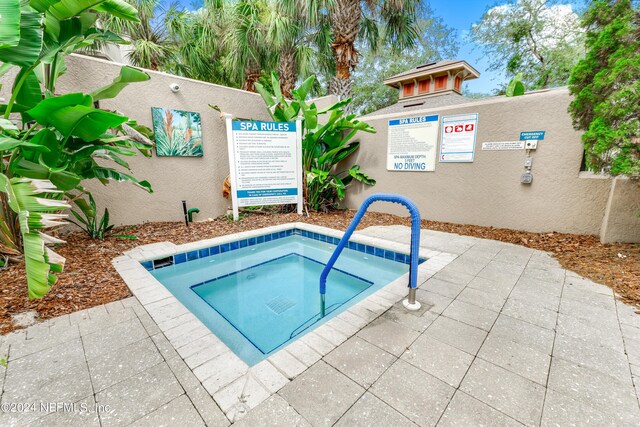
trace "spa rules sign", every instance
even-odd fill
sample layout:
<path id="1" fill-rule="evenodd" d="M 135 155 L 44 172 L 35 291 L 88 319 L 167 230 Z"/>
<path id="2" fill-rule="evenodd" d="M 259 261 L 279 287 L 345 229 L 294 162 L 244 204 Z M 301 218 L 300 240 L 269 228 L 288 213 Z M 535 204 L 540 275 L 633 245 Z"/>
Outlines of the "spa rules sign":
<path id="1" fill-rule="evenodd" d="M 298 204 L 298 214 L 302 214 L 302 166 L 300 122 L 269 122 L 232 120 L 231 116 L 227 116 L 227 130 L 234 219 L 238 219 L 238 207 L 289 204 Z"/>
<path id="2" fill-rule="evenodd" d="M 387 171 L 434 171 L 436 162 L 438 130 L 439 119 L 438 115 L 432 115 L 388 120 L 388 144 Z"/>

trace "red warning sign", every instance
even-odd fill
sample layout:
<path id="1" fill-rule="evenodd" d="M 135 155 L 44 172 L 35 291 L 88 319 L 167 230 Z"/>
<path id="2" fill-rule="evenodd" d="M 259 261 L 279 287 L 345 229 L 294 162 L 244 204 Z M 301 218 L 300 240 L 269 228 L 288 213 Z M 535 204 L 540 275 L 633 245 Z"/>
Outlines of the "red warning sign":
<path id="1" fill-rule="evenodd" d="M 463 125 L 456 125 L 455 128 L 455 132 L 458 133 L 458 132 L 462 132 L 464 128 Z"/>
<path id="2" fill-rule="evenodd" d="M 451 126 L 446 126 L 445 129 L 445 133 L 452 133 L 453 131 L 453 127 Z"/>
<path id="3" fill-rule="evenodd" d="M 474 129 L 474 124 L 466 124 L 465 127 L 465 131 L 470 132 L 468 131 L 473 131 Z"/>

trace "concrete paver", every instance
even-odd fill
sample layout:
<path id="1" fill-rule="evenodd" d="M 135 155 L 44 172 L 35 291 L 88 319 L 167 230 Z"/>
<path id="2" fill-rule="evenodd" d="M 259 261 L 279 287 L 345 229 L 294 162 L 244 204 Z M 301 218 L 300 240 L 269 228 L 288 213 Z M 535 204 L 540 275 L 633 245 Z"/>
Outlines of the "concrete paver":
<path id="1" fill-rule="evenodd" d="M 563 269 L 550 254 L 504 243 L 425 230 L 420 241 L 423 249 L 443 253 L 419 273 L 422 280 L 417 295 L 424 308 L 417 312 L 407 312 L 397 301 L 405 290 L 398 284 L 335 318 L 321 333 L 310 332 L 274 357 L 249 369 L 242 363 L 227 363 L 234 358 L 224 344 L 164 292 L 151 290 L 143 305 L 134 297 L 56 318 L 0 338 L 0 353 L 8 355 L 8 367 L 0 374 L 1 404 L 38 402 L 36 410 L 0 412 L 0 425 L 92 426 L 131 425 L 228 426 L 232 421 L 245 426 L 390 425 L 466 426 L 471 425 L 640 425 L 640 318 L 635 309 L 617 300 L 611 289 Z M 405 226 L 367 228 L 361 234 L 406 244 L 410 234 Z M 148 288 L 144 269 L 131 265 L 132 288 Z M 42 402 L 68 404 L 64 410 L 38 405 Z"/>

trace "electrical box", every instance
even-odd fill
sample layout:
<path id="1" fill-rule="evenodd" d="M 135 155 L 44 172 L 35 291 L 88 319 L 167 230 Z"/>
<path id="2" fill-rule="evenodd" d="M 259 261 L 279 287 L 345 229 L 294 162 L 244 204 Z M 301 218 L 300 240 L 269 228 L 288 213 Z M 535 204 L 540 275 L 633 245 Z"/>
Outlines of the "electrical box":
<path id="1" fill-rule="evenodd" d="M 527 168 L 531 168 L 532 167 L 532 163 L 533 159 L 532 157 L 526 157 L 524 162 L 524 166 Z"/>
<path id="2" fill-rule="evenodd" d="M 531 184 L 533 179 L 533 175 L 529 172 L 528 171 L 521 175 L 521 176 L 520 180 L 522 184 Z"/>
<path id="3" fill-rule="evenodd" d="M 525 149 L 533 150 L 537 149 L 537 145 L 538 141 L 536 140 L 529 140 L 525 141 Z"/>

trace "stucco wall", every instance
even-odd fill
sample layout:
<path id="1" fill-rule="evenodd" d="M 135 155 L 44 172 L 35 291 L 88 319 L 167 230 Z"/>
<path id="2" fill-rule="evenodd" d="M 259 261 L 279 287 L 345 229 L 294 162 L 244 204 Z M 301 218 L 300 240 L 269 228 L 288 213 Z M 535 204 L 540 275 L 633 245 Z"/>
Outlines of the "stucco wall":
<path id="1" fill-rule="evenodd" d="M 611 189 L 600 233 L 602 243 L 621 242 L 640 242 L 640 182 L 622 178 L 618 178 L 612 181 Z"/>
<path id="2" fill-rule="evenodd" d="M 107 187 L 93 181 L 87 185 L 95 197 L 100 209 L 108 206 L 114 223 L 121 224 L 133 224 L 148 221 L 178 221 L 183 219 L 181 200 L 187 200 L 189 207 L 197 207 L 201 210 L 194 218 L 204 219 L 225 214 L 230 202 L 221 196 L 221 184 L 229 172 L 225 124 L 218 113 L 207 105 L 212 104 L 235 116 L 262 120 L 269 119 L 263 100 L 258 94 L 182 78 L 148 70 L 152 80 L 128 85 L 116 99 L 100 101 L 100 107 L 118 111 L 151 128 L 151 107 L 164 107 L 199 112 L 202 119 L 203 157 L 159 157 L 145 158 L 141 156 L 129 159 L 132 171 L 137 178 L 149 180 L 155 192 L 151 195 L 129 183 L 110 183 Z M 119 73 L 120 65 L 103 60 L 74 55 L 67 59 L 68 71 L 60 80 L 57 89 L 61 93 L 80 91 L 88 93 L 108 83 Z M 171 92 L 170 85 L 174 81 L 182 87 L 178 93 Z"/>
<path id="3" fill-rule="evenodd" d="M 636 213 L 640 207 L 640 190 L 637 183 L 627 180 L 615 180 L 580 171 L 582 148 L 579 133 L 573 131 L 567 109 L 570 98 L 566 90 L 560 89 L 512 98 L 498 97 L 465 104 L 384 115 L 372 114 L 363 118 L 377 129 L 377 134 L 359 134 L 361 149 L 350 159 L 379 182 L 374 188 L 354 184 L 343 205 L 356 209 L 364 198 L 374 192 L 392 192 L 408 195 L 419 205 L 424 218 L 443 221 L 545 232 L 550 231 L 593 234 L 600 234 L 603 241 L 640 241 L 640 221 Z M 105 187 L 96 182 L 86 184 L 94 195 L 100 208 L 109 207 L 113 222 L 117 224 L 133 224 L 148 221 L 179 221 L 183 218 L 181 200 L 201 210 L 196 220 L 223 215 L 231 203 L 221 196 L 221 183 L 229 172 L 225 126 L 218 113 L 207 105 L 212 104 L 238 117 L 268 120 L 269 116 L 259 95 L 239 90 L 150 71 L 151 81 L 130 85 L 114 100 L 101 101 L 101 107 L 117 110 L 151 127 L 151 106 L 198 111 L 202 116 L 204 156 L 200 158 L 160 157 L 145 158 L 141 156 L 129 159 L 133 174 L 152 183 L 155 192 L 151 195 L 127 183 L 112 183 Z M 479 119 L 474 163 L 436 163 L 436 172 L 390 172 L 386 170 L 387 140 L 387 121 L 392 118 L 430 114 L 449 115 L 478 112 Z M 67 59 L 68 73 L 59 81 L 58 92 L 91 91 L 108 83 L 119 73 L 120 64 L 82 56 L 72 56 Z M 518 140 L 520 131 L 546 130 L 545 138 L 532 153 L 534 181 L 530 186 L 519 183 L 525 156 L 525 151 L 481 151 L 482 142 Z M 13 72 L 1 79 L 0 97 L 9 98 Z M 406 215 L 400 207 L 376 203 L 371 209 Z M 330 96 L 315 100 L 319 109 L 336 101 Z M 174 94 L 168 86 L 175 81 L 182 89 Z"/>
<path id="4" fill-rule="evenodd" d="M 610 179 L 599 179 L 580 172 L 582 149 L 579 133 L 573 130 L 567 108 L 570 98 L 567 90 L 559 89 L 512 98 L 498 97 L 466 104 L 377 116 L 373 114 L 363 118 L 377 129 L 377 134 L 360 134 L 361 148 L 352 161 L 361 165 L 363 170 L 378 181 L 375 187 L 358 187 L 346 198 L 346 206 L 354 208 L 368 195 L 374 192 L 393 192 L 410 196 L 419 206 L 424 218 L 448 222 L 510 228 L 541 232 L 552 231 L 595 234 L 599 233 L 610 189 Z M 391 172 L 386 170 L 388 119 L 430 114 L 451 115 L 478 112 L 479 118 L 474 163 L 437 163 L 434 172 Z M 481 151 L 482 142 L 518 140 L 521 131 L 546 130 L 545 138 L 532 153 L 534 181 L 531 185 L 521 184 L 519 179 L 524 170 L 525 151 Z M 375 204 L 372 209 L 400 213 L 401 209 L 383 204 Z"/>

